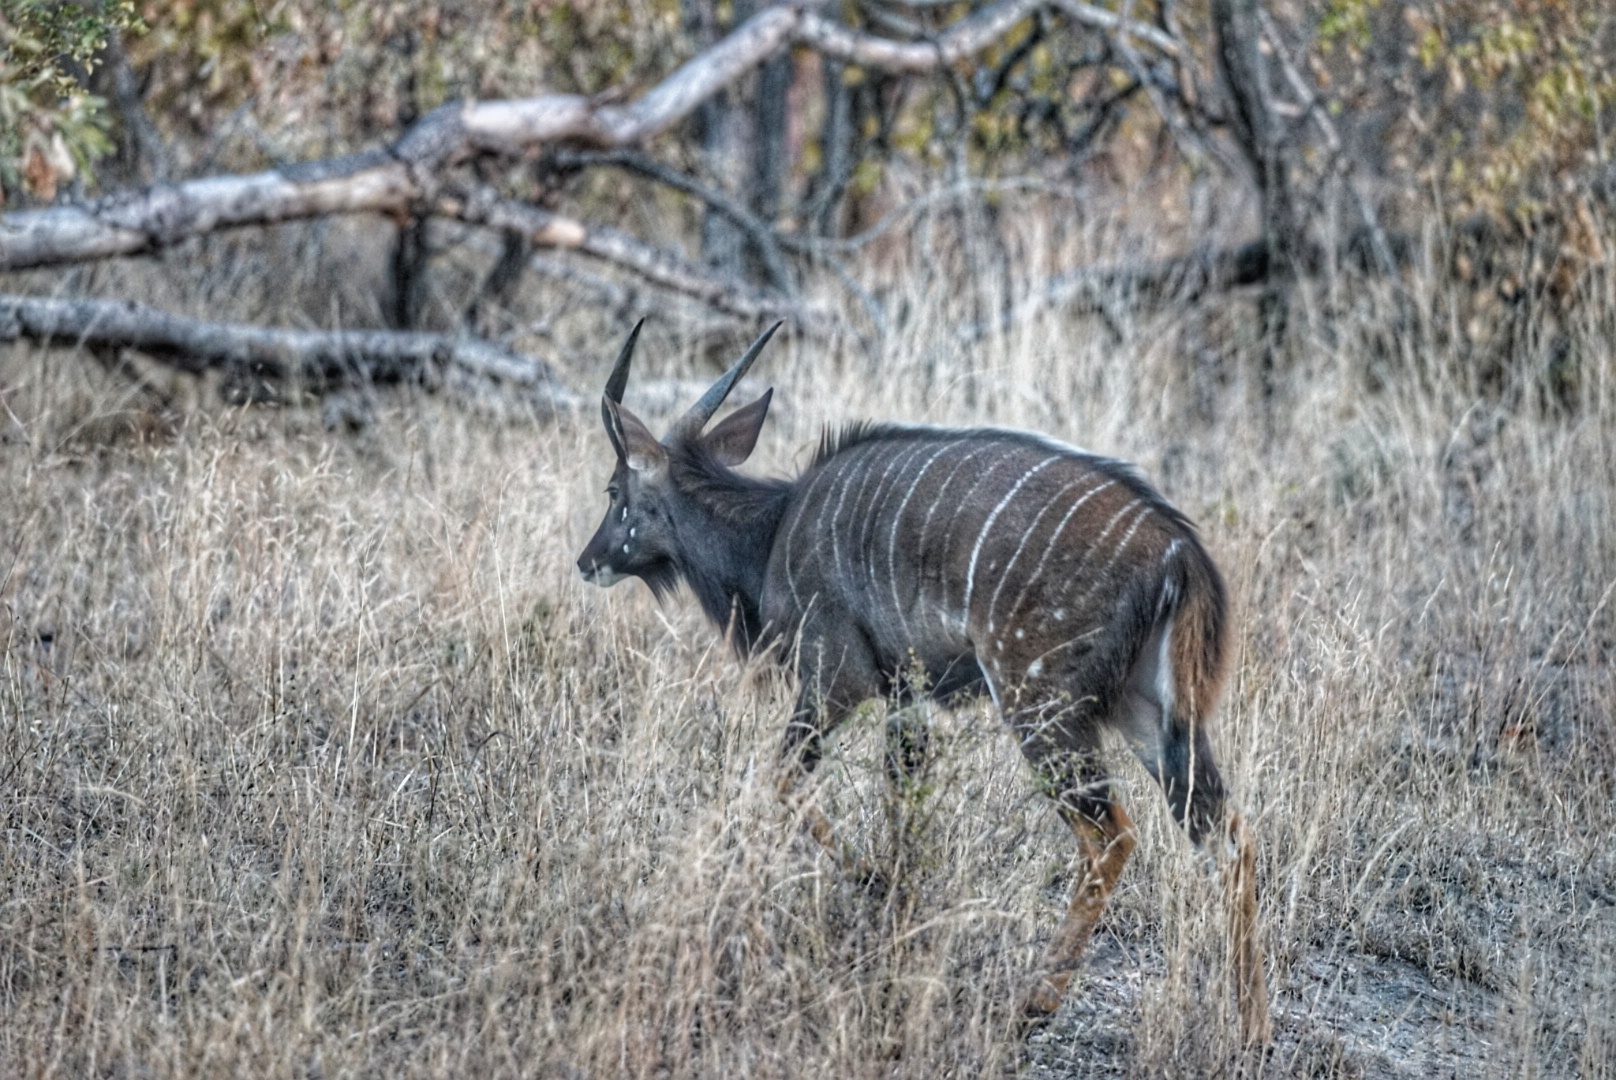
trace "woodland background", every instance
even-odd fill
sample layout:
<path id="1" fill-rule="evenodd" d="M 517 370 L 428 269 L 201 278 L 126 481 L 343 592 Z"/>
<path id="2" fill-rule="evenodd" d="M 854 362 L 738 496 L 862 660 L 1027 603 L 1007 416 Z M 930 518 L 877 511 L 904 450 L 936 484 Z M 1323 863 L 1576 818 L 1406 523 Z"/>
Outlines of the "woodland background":
<path id="1" fill-rule="evenodd" d="M 18 1075 L 984 1075 L 1616 1076 L 1616 385 L 1610 110 L 1616 98 L 1616 8 L 1536 0 L 1165 0 L 519 3 L 0 1 L 0 1071 Z M 878 717 L 855 722 L 822 772 L 826 810 L 903 887 L 870 897 L 797 839 L 769 779 L 790 687 L 729 655 L 684 599 L 584 589 L 571 562 L 598 519 L 609 462 L 593 399 L 622 335 L 650 315 L 628 403 L 655 422 L 675 413 L 770 320 L 788 326 L 748 381 L 779 388 L 755 470 L 800 468 L 822 427 L 857 417 L 1027 427 L 1134 461 L 1198 522 L 1237 599 L 1240 630 L 1216 746 L 1257 834 L 1277 1043 L 1263 1054 L 1237 1044 L 1214 887 L 1138 767 L 1117 755 L 1143 839 L 1062 1014 L 1031 1037 L 1017 1032 L 1013 1005 L 1069 889 L 1071 845 L 986 709 L 937 715 L 933 782 L 914 793 L 885 790 Z"/>

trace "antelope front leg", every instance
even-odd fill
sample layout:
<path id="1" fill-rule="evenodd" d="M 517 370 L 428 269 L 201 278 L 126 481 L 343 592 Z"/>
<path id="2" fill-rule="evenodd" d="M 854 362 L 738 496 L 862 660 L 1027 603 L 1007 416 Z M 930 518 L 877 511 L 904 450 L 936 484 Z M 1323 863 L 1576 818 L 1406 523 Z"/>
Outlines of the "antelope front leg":
<path id="1" fill-rule="evenodd" d="M 868 886 L 884 887 L 884 876 L 850 846 L 842 841 L 811 795 L 803 790 L 802 783 L 807 774 L 802 769 L 787 769 L 782 772 L 777 785 L 777 795 L 793 816 L 800 820 L 803 827 L 835 861 L 843 874 L 856 881 Z"/>
<path id="2" fill-rule="evenodd" d="M 879 872 L 840 839 L 810 793 L 805 790 L 805 783 L 819 760 L 823 736 L 815 723 L 797 719 L 788 730 L 776 787 L 777 796 L 802 826 L 836 862 L 843 873 L 861 882 L 880 881 Z"/>
<path id="3" fill-rule="evenodd" d="M 1023 1002 L 1023 1012 L 1030 1020 L 1049 1016 L 1058 1007 L 1110 895 L 1136 843 L 1133 823 L 1120 804 L 1112 801 L 1098 820 L 1064 808 L 1060 812 L 1077 837 L 1080 849 L 1079 873 L 1066 916 L 1051 942 L 1044 961 L 1044 971 Z"/>
<path id="4" fill-rule="evenodd" d="M 1264 968 L 1264 958 L 1259 932 L 1256 886 L 1255 842 L 1238 813 L 1230 815 L 1228 833 L 1232 855 L 1223 869 L 1225 897 L 1228 910 L 1230 965 L 1235 987 L 1237 1009 L 1243 1044 L 1248 1046 L 1265 1045 L 1273 1041 Z"/>
<path id="5" fill-rule="evenodd" d="M 801 682 L 798 699 L 783 742 L 777 794 L 819 844 L 835 859 L 843 872 L 864 883 L 880 883 L 883 877 L 865 860 L 840 840 L 810 794 L 803 791 L 803 782 L 819 763 L 824 739 L 833 732 L 865 701 L 879 696 L 883 683 L 869 651 L 845 642 L 833 647 L 827 643 L 837 639 L 823 625 L 803 626 L 798 671 Z M 826 622 L 832 617 L 822 612 L 818 618 Z"/>

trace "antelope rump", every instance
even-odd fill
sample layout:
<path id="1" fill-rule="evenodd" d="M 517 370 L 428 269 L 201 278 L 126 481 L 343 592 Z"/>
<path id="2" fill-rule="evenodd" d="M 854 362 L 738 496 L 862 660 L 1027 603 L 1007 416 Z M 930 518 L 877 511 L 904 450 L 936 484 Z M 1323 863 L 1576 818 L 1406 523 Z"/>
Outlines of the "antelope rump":
<path id="1" fill-rule="evenodd" d="M 783 744 L 780 794 L 791 801 L 820 756 L 822 740 L 865 700 L 992 696 L 1038 779 L 1077 838 L 1081 864 L 1069 910 L 1022 1005 L 1031 1018 L 1054 1012 L 1135 841 L 1131 820 L 1111 791 L 1100 754 L 1103 731 L 1121 734 L 1157 782 L 1192 841 L 1226 860 L 1230 939 L 1241 1028 L 1248 1043 L 1268 1041 L 1269 1025 L 1256 917 L 1253 846 L 1237 815 L 1229 811 L 1206 731 L 1223 672 L 1227 614 L 1223 581 L 1192 526 L 1130 466 L 1028 432 L 857 423 L 826 434 L 812 463 L 794 480 L 748 478 L 732 471 L 753 452 L 773 391 L 706 427 L 778 326 L 765 333 L 660 440 L 621 403 L 639 326 L 624 345 L 606 386 L 602 415 L 617 457 L 606 517 L 577 562 L 584 578 L 603 585 L 638 576 L 660 597 L 682 581 L 743 654 L 768 648 L 799 677 L 799 693 Z M 811 805 L 802 809 L 814 837 L 839 853 L 828 822 Z"/>

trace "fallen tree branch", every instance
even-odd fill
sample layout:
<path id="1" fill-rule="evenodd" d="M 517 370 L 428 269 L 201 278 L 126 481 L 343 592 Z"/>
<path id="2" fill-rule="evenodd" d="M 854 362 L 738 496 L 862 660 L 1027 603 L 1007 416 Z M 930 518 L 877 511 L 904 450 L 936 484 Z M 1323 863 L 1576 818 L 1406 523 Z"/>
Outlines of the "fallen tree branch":
<path id="1" fill-rule="evenodd" d="M 401 215 L 437 196 L 442 174 L 452 164 L 478 153 L 517 155 L 542 146 L 561 144 L 608 149 L 634 146 L 682 121 L 706 100 L 796 42 L 828 56 L 884 72 L 917 74 L 938 71 L 990 46 L 1050 0 L 998 0 L 925 42 L 896 42 L 853 31 L 798 3 L 768 7 L 628 105 L 571 94 L 553 94 L 519 100 L 448 105 L 428 113 L 390 147 L 240 176 L 223 176 L 155 186 L 94 201 L 0 214 L 0 270 L 15 270 L 147 253 L 217 230 L 343 213 L 372 212 Z M 1183 47 L 1159 30 L 1071 0 L 1057 5 L 1073 21 L 1135 38 L 1173 56 Z"/>
<path id="2" fill-rule="evenodd" d="M 91 299 L 58 299 L 0 294 L 0 341 L 30 340 L 44 344 L 98 348 L 128 347 L 185 371 L 199 374 L 214 367 L 243 372 L 269 380 L 296 379 L 318 390 L 344 385 L 414 383 L 432 386 L 445 372 L 524 388 L 535 402 L 555 411 L 574 409 L 581 400 L 562 386 L 546 363 L 480 339 L 429 333 L 374 330 L 319 331 L 272 328 L 191 319 L 132 302 Z"/>

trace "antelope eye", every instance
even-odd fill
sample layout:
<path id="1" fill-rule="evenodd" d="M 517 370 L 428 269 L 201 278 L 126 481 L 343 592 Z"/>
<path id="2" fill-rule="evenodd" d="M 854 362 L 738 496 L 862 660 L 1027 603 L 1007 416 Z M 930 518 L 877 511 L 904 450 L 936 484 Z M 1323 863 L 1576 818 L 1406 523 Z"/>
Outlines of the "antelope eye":
<path id="1" fill-rule="evenodd" d="M 620 494 L 620 489 L 615 485 L 607 487 L 606 492 L 611 500 L 614 502 L 618 501 Z"/>

